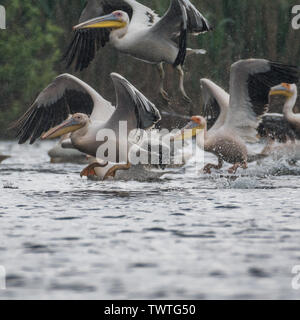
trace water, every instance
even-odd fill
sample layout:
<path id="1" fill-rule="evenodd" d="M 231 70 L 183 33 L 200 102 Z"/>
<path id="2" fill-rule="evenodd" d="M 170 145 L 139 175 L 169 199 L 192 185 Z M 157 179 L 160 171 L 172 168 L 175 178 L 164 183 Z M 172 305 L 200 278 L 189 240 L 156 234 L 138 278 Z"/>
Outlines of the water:
<path id="1" fill-rule="evenodd" d="M 33 146 L 20 146 L 9 143 L 1 143 L 0 151 L 14 156 L 0 166 L 0 265 L 5 267 L 7 275 L 6 284 L 8 290 L 0 290 L 1 299 L 193 299 L 300 299 L 300 291 L 292 289 L 292 268 L 300 263 L 300 188 L 299 183 L 300 167 L 291 167 L 285 161 L 275 162 L 269 160 L 261 166 L 253 164 L 241 177 L 229 178 L 225 170 L 210 177 L 195 175 L 192 167 L 179 174 L 169 173 L 158 180 L 149 182 L 123 181 L 93 182 L 78 177 L 83 165 L 65 164 L 51 165 L 47 156 L 51 143 L 44 143 Z"/>

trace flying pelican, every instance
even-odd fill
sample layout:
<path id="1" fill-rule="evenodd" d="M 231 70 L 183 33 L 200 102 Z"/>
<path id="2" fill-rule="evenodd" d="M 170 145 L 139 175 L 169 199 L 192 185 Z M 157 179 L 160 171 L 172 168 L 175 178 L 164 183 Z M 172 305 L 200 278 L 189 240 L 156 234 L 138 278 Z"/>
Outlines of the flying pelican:
<path id="1" fill-rule="evenodd" d="M 163 63 L 171 64 L 178 70 L 180 77 L 179 88 L 184 98 L 188 101 L 190 100 L 185 91 L 184 86 L 184 72 L 182 67 L 187 55 L 205 53 L 203 50 L 199 50 L 187 49 L 187 33 L 197 35 L 211 30 L 212 28 L 206 19 L 195 7 L 189 0 L 172 0 L 169 8 L 165 15 L 161 18 L 151 9 L 141 4 L 134 0 L 90 0 L 82 13 L 79 21 L 80 23 L 74 27 L 75 35 L 64 57 L 66 59 L 68 68 L 76 58 L 76 64 L 75 69 L 80 71 L 88 67 L 90 63 L 94 58 L 97 50 L 109 43 L 120 52 L 130 55 L 138 59 L 158 66 L 161 80 L 160 85 L 160 93 L 166 100 L 170 100 L 163 86 L 163 82 L 165 75 L 163 67 Z"/>
<path id="2" fill-rule="evenodd" d="M 218 165 L 208 164 L 204 167 L 204 172 L 210 173 L 212 168 L 218 169 L 222 168 L 224 160 L 234 165 L 229 169 L 229 173 L 234 173 L 240 167 L 246 169 L 248 164 L 249 156 L 246 144 L 247 142 L 256 140 L 258 123 L 261 116 L 267 112 L 269 100 L 269 93 L 275 93 L 278 87 L 272 88 L 283 81 L 289 83 L 297 83 L 299 74 L 297 67 L 290 66 L 261 59 L 250 59 L 248 60 L 241 60 L 235 63 L 231 66 L 230 79 L 230 97 L 228 110 L 224 113 L 225 117 L 220 117 L 214 127 L 207 131 L 207 120 L 200 116 L 195 116 L 191 118 L 191 122 L 182 130 L 182 133 L 174 137 L 174 140 L 185 139 L 197 135 L 197 130 L 204 130 L 204 141 L 197 136 L 197 142 L 204 150 L 215 154 L 218 158 Z M 224 100 L 222 104 L 226 107 L 228 96 L 222 95 Z M 186 133 L 187 129 L 191 129 Z"/>
<path id="3" fill-rule="evenodd" d="M 111 77 L 115 87 L 117 104 L 116 108 L 108 101 L 103 98 L 91 87 L 79 79 L 69 74 L 60 75 L 46 88 L 41 92 L 33 104 L 14 126 L 18 130 L 19 144 L 25 143 L 28 139 L 32 145 L 39 137 L 43 139 L 54 138 L 70 133 L 72 146 L 81 152 L 96 158 L 99 147 L 107 146 L 110 151 L 105 158 L 106 162 L 99 164 L 104 167 L 110 163 L 122 163 L 114 169 L 128 168 L 128 150 L 131 146 L 128 141 L 128 134 L 138 129 L 145 130 L 154 126 L 161 118 L 159 111 L 149 100 L 124 78 L 118 74 L 112 72 Z M 122 135 L 119 123 L 125 123 L 127 131 Z M 114 135 L 110 140 L 106 139 L 109 129 Z M 85 169 L 81 174 L 86 175 L 92 165 Z M 99 138 L 99 132 L 105 132 L 103 139 Z M 109 173 L 114 174 L 113 169 Z M 134 141 L 130 142 L 134 145 Z"/>

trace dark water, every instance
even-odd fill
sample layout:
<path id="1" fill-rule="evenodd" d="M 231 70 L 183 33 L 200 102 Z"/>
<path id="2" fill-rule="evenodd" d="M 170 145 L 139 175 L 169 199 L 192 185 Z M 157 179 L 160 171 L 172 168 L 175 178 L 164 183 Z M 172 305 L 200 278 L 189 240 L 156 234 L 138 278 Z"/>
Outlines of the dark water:
<path id="1" fill-rule="evenodd" d="M 211 177 L 196 176 L 191 168 L 180 174 L 167 174 L 159 180 L 150 182 L 122 181 L 96 182 L 80 179 L 79 174 L 83 165 L 52 165 L 48 163 L 47 151 L 51 145 L 45 144 L 21 147 L 7 143 L 1 143 L 0 151 L 15 156 L 0 165 L 0 265 L 5 267 L 7 275 L 6 284 L 7 290 L 0 290 L 0 299 L 30 298 L 39 299 L 166 299 L 232 299 L 236 298 L 255 299 L 300 299 L 300 291 L 292 289 L 292 268 L 300 263 L 300 167 L 291 167 L 284 161 L 275 163 L 270 160 L 261 166 L 253 165 L 240 177 L 234 179 L 218 174 Z"/>

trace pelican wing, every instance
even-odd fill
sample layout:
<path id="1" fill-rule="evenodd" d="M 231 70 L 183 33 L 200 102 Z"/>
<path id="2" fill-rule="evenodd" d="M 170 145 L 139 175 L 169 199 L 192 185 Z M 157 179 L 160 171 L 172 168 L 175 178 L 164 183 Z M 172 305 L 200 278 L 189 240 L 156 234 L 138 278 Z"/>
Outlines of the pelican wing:
<path id="1" fill-rule="evenodd" d="M 183 24 L 186 29 L 188 33 L 197 34 L 202 33 L 208 31 L 212 29 L 208 21 L 196 8 L 189 0 L 171 0 L 171 2 L 168 10 L 166 13 L 154 27 L 153 29 L 163 35 L 169 36 L 175 33 L 179 34 L 180 28 Z"/>
<path id="2" fill-rule="evenodd" d="M 100 4 L 99 0 L 88 0 L 83 10 L 79 19 L 79 23 L 85 22 L 86 21 L 100 16 L 104 14 L 104 8 L 102 2 L 102 0 Z"/>
<path id="3" fill-rule="evenodd" d="M 281 143 L 285 143 L 289 140 L 294 141 L 300 138 L 300 132 L 297 132 L 288 121 L 284 118 L 283 114 L 270 114 L 268 113 L 263 116 L 259 124 L 257 131 L 261 138 L 271 138 L 272 140 L 276 140 Z"/>
<path id="4" fill-rule="evenodd" d="M 283 82 L 290 83 L 298 83 L 299 72 L 297 67 L 269 61 L 261 59 L 240 60 L 232 65 L 230 77 L 230 108 L 225 121 L 225 127 L 234 130 L 240 137 L 249 142 L 256 141 L 256 131 L 260 117 L 267 112 L 269 101 L 269 92 L 272 87 Z"/>
<path id="5" fill-rule="evenodd" d="M 156 35 L 166 40 L 170 40 L 171 39 L 177 42 L 179 47 L 179 52 L 175 62 L 173 66 L 183 65 L 186 56 L 187 40 L 187 34 L 190 33 L 197 34 L 212 30 L 208 22 L 189 0 L 172 0 L 169 8 L 165 15 L 152 27 L 152 32 Z"/>
<path id="6" fill-rule="evenodd" d="M 197 9 L 189 0 L 181 0 L 187 11 L 188 23 L 187 28 L 188 26 L 188 32 L 193 34 L 195 35 L 212 30 L 212 26 L 210 25 L 208 21 Z"/>
<path id="7" fill-rule="evenodd" d="M 208 79 L 201 79 L 200 82 L 201 86 L 204 105 L 204 116 L 206 117 L 210 130 L 215 130 L 221 127 L 224 123 L 229 107 L 229 102 L 230 98 L 229 94 L 220 87 Z"/>
<path id="8" fill-rule="evenodd" d="M 30 143 L 32 144 L 45 132 L 68 118 L 70 114 L 79 113 L 84 113 L 91 116 L 91 118 L 98 119 L 105 121 L 109 118 L 114 111 L 114 109 L 110 103 L 102 98 L 97 92 L 85 83 L 72 75 L 64 74 L 59 76 L 46 88 L 41 92 L 33 104 L 29 109 L 17 122 L 14 127 L 18 129 L 17 137 L 19 137 L 19 143 L 22 144 L 30 139 Z"/>
<path id="9" fill-rule="evenodd" d="M 115 87 L 117 103 L 117 107 L 115 112 L 109 121 L 109 124 L 105 126 L 113 129 L 116 125 L 118 126 L 120 121 L 126 121 L 129 131 L 136 129 L 142 129 L 146 130 L 154 126 L 161 118 L 159 110 L 140 92 L 130 83 L 124 78 L 118 74 L 112 72 L 111 77 Z"/>
<path id="10" fill-rule="evenodd" d="M 94 18 L 99 17 L 102 15 L 110 14 L 114 11 L 119 10 L 123 11 L 127 13 L 132 23 L 136 23 L 150 26 L 154 24 L 159 17 L 152 9 L 134 0 L 89 0 L 86 5 L 80 16 L 79 23 L 81 23 Z"/>
<path id="11" fill-rule="evenodd" d="M 131 21 L 130 24 L 129 29 L 129 33 L 131 28 L 136 28 L 134 29 L 140 28 L 151 27 L 160 20 L 159 16 L 150 8 L 134 0 L 123 0 L 123 2 L 130 6 L 132 10 L 132 16 L 129 16 Z"/>

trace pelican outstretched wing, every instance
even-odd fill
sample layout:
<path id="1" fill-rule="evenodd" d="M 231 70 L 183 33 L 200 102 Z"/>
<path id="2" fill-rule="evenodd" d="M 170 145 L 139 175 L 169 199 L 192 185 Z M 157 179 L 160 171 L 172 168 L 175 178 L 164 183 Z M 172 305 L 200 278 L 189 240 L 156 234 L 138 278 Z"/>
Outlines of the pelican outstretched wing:
<path id="1" fill-rule="evenodd" d="M 114 113 L 106 126 L 107 127 L 113 128 L 117 125 L 118 127 L 120 121 L 126 121 L 129 131 L 136 129 L 142 129 L 144 130 L 152 128 L 157 122 L 161 120 L 161 116 L 159 111 L 152 102 L 151 102 L 140 92 L 130 83 L 123 77 L 116 73 L 112 73 L 111 75 L 115 88 L 117 101 L 117 105 L 115 113 Z"/>
<path id="2" fill-rule="evenodd" d="M 147 27 L 151 27 L 160 20 L 160 19 L 156 12 L 154 11 L 150 8 L 134 0 L 125 0 L 123 1 L 132 8 L 132 15 L 130 18 L 131 23 L 130 21 L 129 32 L 132 27 L 136 28 L 139 26 L 138 25 L 143 28 Z M 121 10 L 123 9 L 118 9 Z"/>
<path id="3" fill-rule="evenodd" d="M 150 8 L 134 0 L 88 0 L 85 7 L 82 12 L 79 21 L 81 23 L 94 18 L 111 13 L 117 10 L 121 10 L 127 13 L 131 21 L 131 22 L 151 26 L 159 19 L 158 15 Z"/>
<path id="4" fill-rule="evenodd" d="M 208 79 L 200 79 L 202 94 L 204 105 L 204 116 L 206 117 L 208 124 L 208 129 L 215 130 L 220 128 L 224 123 L 229 108 L 229 104 L 230 98 L 229 94 L 220 87 L 210 80 Z"/>
<path id="5" fill-rule="evenodd" d="M 190 33 L 194 35 L 197 35 L 204 32 L 212 30 L 213 28 L 208 21 L 197 9 L 189 0 L 181 0 L 185 8 L 186 8 L 188 20 L 188 26 L 187 24 L 188 29 L 188 33 Z"/>
<path id="6" fill-rule="evenodd" d="M 41 92 L 33 104 L 29 109 L 16 123 L 14 127 L 18 129 L 17 137 L 19 137 L 19 143 L 22 144 L 30 139 L 31 145 L 45 132 L 67 119 L 70 114 L 79 113 L 84 113 L 91 116 L 91 118 L 100 120 L 107 121 L 115 109 L 110 103 L 104 99 L 91 87 L 79 79 L 69 74 L 64 74 L 59 76 L 46 88 Z"/>
<path id="7" fill-rule="evenodd" d="M 193 34 L 197 35 L 197 34 L 209 31 L 212 29 L 208 21 L 197 9 L 189 0 L 171 0 L 171 2 L 168 10 L 166 13 L 155 26 L 153 30 L 159 30 L 164 34 L 170 35 L 176 33 L 176 28 L 179 28 L 182 24 L 186 24 L 187 32 Z"/>
<path id="8" fill-rule="evenodd" d="M 269 97 L 269 93 L 271 88 L 283 82 L 288 83 L 297 83 L 299 78 L 299 71 L 297 67 L 269 61 L 261 59 L 240 60 L 232 65 L 230 77 L 230 108 L 225 122 L 225 126 L 232 129 L 241 137 L 247 141 L 256 141 L 256 131 L 260 117 L 268 111 Z"/>
<path id="9" fill-rule="evenodd" d="M 186 56 L 187 40 L 187 33 L 198 34 L 203 33 L 208 31 L 212 29 L 208 22 L 204 17 L 195 7 L 189 0 L 172 0 L 169 8 L 165 15 L 152 27 L 151 32 L 164 39 L 168 40 L 172 39 L 178 43 L 179 48 L 179 52 L 175 62 L 174 61 L 174 66 L 183 65 Z"/>

